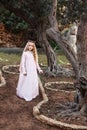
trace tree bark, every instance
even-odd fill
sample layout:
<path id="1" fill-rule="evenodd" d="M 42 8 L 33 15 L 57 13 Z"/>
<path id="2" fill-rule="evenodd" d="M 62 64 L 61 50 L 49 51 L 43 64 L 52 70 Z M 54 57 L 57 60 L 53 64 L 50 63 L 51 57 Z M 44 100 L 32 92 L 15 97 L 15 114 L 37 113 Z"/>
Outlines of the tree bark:
<path id="1" fill-rule="evenodd" d="M 79 101 L 80 105 L 80 109 L 81 107 L 80 111 L 83 115 L 84 113 L 87 114 L 87 12 L 82 16 L 80 25 L 78 30 L 77 41 L 77 53 L 78 61 L 79 71 L 79 75 L 78 80 L 79 78 L 78 82 L 79 86 L 78 88 L 80 92 L 80 103 Z"/>
<path id="2" fill-rule="evenodd" d="M 50 28 L 46 30 L 47 35 L 56 42 L 59 47 L 63 50 L 66 56 L 72 65 L 73 69 L 74 69 L 76 78 L 78 78 L 78 66 L 76 56 L 76 54 L 74 53 L 69 45 L 68 41 L 67 41 L 64 39 L 63 38 L 60 32 L 59 33 L 58 24 L 56 18 L 57 4 L 57 0 L 54 0 L 53 2 L 53 6 L 51 12 L 49 16 L 49 20 L 51 27 Z"/>
<path id="3" fill-rule="evenodd" d="M 56 73 L 58 68 L 57 59 L 56 55 L 49 42 L 46 35 L 46 30 L 45 23 L 41 24 L 40 24 L 38 28 L 39 36 L 38 34 L 39 38 L 39 41 L 45 52 L 47 57 L 47 61 L 49 70 L 50 71 L 54 73 Z"/>
<path id="4" fill-rule="evenodd" d="M 53 3 L 54 8 L 52 8 L 52 11 L 54 12 L 51 12 L 49 20 L 51 24 L 51 28 L 50 28 L 46 31 L 48 36 L 55 41 L 56 41 L 56 42 L 64 52 L 66 56 L 72 65 L 73 68 L 76 76 L 76 82 L 75 86 L 77 91 L 78 103 L 79 109 L 82 114 L 87 114 L 87 9 L 85 15 L 82 17 L 80 25 L 78 30 L 77 39 L 77 58 L 76 56 L 72 51 L 68 43 L 69 42 L 64 40 L 66 39 L 63 39 L 58 29 L 57 22 L 55 19 L 56 17 L 55 13 L 55 9 L 57 6 L 57 0 L 54 0 L 54 5 Z M 87 1 L 85 1 L 86 3 L 86 9 L 87 7 Z"/>
<path id="5" fill-rule="evenodd" d="M 51 11 L 49 17 L 49 21 L 52 28 L 54 28 L 55 31 L 58 31 L 58 25 L 56 17 L 57 7 L 57 0 L 53 0 L 53 3 Z"/>

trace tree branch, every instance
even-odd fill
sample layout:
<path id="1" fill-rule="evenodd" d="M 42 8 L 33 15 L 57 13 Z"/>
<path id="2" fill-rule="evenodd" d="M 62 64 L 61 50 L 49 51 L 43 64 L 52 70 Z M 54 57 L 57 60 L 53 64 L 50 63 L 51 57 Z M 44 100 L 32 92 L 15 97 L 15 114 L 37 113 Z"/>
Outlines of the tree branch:
<path id="1" fill-rule="evenodd" d="M 48 18 L 49 18 L 49 20 L 51 27 L 55 29 L 55 31 L 58 31 L 58 25 L 56 17 L 57 7 L 57 0 L 54 0 L 53 3 L 53 4 L 50 14 Z"/>
<path id="2" fill-rule="evenodd" d="M 75 72 L 77 77 L 78 77 L 78 68 L 77 59 L 75 53 L 74 54 L 68 43 L 66 43 L 68 42 L 64 40 L 61 35 L 58 29 L 58 24 L 56 18 L 57 4 L 57 0 L 53 0 L 53 6 L 51 12 L 49 16 L 49 20 L 51 27 L 52 28 L 47 29 L 46 32 L 49 37 L 55 41 L 56 41 L 56 42 L 64 52 L 69 61 L 70 61 Z"/>

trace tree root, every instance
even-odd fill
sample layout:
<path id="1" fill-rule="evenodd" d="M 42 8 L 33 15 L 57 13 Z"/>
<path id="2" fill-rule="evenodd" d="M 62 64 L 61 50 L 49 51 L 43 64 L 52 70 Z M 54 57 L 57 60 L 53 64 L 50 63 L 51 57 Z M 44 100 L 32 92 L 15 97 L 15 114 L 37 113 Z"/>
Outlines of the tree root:
<path id="1" fill-rule="evenodd" d="M 77 117 L 81 114 L 80 113 L 78 109 L 78 105 L 74 103 L 70 103 L 63 105 L 65 104 L 58 103 L 57 106 L 58 104 L 57 111 L 57 117 L 64 117 L 62 118 L 67 117 L 73 117 L 71 116 L 75 117 Z"/>
<path id="2" fill-rule="evenodd" d="M 62 76 L 70 77 L 73 76 L 74 77 L 75 76 L 73 70 L 72 69 L 64 68 L 60 66 L 59 65 L 57 70 L 50 71 L 50 68 L 49 68 L 45 71 L 45 75 L 49 77 L 50 77 L 53 76 L 51 77 Z"/>
<path id="3" fill-rule="evenodd" d="M 63 130 L 87 130 L 87 126 L 80 125 L 70 124 L 59 121 L 55 119 L 50 118 L 44 115 L 40 112 L 40 109 L 43 104 L 48 102 L 48 98 L 46 94 L 43 86 L 39 78 L 39 82 L 40 90 L 43 98 L 44 99 L 40 102 L 35 106 L 34 106 L 33 110 L 33 114 L 35 117 L 36 118 L 42 122 L 48 124 L 52 126 L 55 126 L 62 129 Z M 77 105 L 72 103 L 64 104 L 59 103 L 57 104 L 58 106 L 56 107 L 59 107 L 63 109 L 64 110 L 58 111 L 57 110 L 57 114 L 59 114 L 59 117 L 61 115 L 63 119 L 64 116 L 66 118 L 64 119 L 68 121 L 71 120 L 72 117 L 73 119 L 78 118 L 79 120 L 78 116 L 80 113 L 78 111 L 78 106 L 75 106 Z M 73 118 L 72 116 L 73 114 Z M 60 113 L 61 111 L 61 114 Z"/>

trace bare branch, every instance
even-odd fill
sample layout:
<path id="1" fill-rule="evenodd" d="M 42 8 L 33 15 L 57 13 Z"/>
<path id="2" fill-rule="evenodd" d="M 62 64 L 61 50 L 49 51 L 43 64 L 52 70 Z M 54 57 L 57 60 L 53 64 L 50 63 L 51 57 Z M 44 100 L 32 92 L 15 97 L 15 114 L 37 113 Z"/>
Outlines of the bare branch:
<path id="1" fill-rule="evenodd" d="M 52 27 L 56 30 L 54 31 L 58 31 L 58 25 L 56 17 L 57 7 L 57 0 L 54 0 L 53 3 L 53 5 L 49 16 L 49 20 L 51 27 Z"/>

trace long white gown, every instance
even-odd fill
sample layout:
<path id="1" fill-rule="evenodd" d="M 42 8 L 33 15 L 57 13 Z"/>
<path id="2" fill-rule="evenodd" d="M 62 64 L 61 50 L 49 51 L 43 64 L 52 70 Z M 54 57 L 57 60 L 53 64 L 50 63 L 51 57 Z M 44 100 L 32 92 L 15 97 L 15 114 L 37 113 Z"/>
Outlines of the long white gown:
<path id="1" fill-rule="evenodd" d="M 30 101 L 34 98 L 39 94 L 38 78 L 37 70 L 37 68 L 39 72 L 40 68 L 38 64 L 38 63 L 35 62 L 34 57 L 31 51 L 25 51 L 27 52 L 23 52 L 20 66 L 20 72 L 19 79 L 17 87 L 16 91 L 17 90 L 16 95 L 17 93 L 17 97 L 18 96 L 26 100 L 26 101 Z M 27 74 L 26 76 L 22 75 L 26 73 Z"/>

